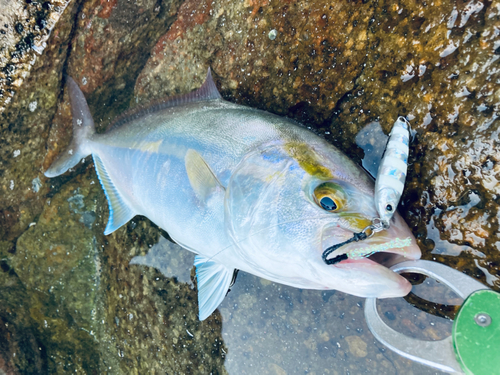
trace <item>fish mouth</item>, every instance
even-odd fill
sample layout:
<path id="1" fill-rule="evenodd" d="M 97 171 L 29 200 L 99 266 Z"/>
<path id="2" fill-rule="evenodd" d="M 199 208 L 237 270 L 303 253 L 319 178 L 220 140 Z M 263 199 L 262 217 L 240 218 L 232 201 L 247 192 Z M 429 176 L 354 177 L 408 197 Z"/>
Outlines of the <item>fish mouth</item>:
<path id="1" fill-rule="evenodd" d="M 418 247 L 414 245 L 415 241 L 414 236 L 408 235 L 405 237 L 394 235 L 389 232 L 394 232 L 389 229 L 387 233 L 376 233 L 374 236 L 367 239 L 349 243 L 340 247 L 328 255 L 327 259 L 331 261 L 336 266 L 349 263 L 369 260 L 385 267 L 389 268 L 394 265 L 405 260 L 412 260 L 420 258 L 420 251 Z M 345 242 L 336 238 L 329 241 L 323 241 L 330 243 L 330 247 Z M 348 239 L 354 237 L 352 232 L 347 231 L 345 238 Z"/>
<path id="2" fill-rule="evenodd" d="M 375 297 L 380 298 L 400 296 L 405 295 L 411 290 L 411 286 L 406 279 L 389 269 L 393 265 L 405 260 L 415 260 L 420 258 L 421 252 L 412 233 L 402 218 L 396 213 L 389 228 L 375 234 L 371 237 L 364 240 L 356 241 L 343 245 L 328 255 L 327 259 L 335 261 L 331 266 L 349 272 L 353 277 L 360 278 L 376 283 L 387 285 L 388 278 L 392 280 L 391 287 L 375 289 L 366 287 L 366 293 L 360 292 L 363 297 Z M 353 238 L 353 231 L 339 227 L 324 228 L 322 236 L 322 246 L 323 250 Z"/>
<path id="3" fill-rule="evenodd" d="M 362 260 L 364 261 L 368 260 L 388 268 L 402 261 L 419 259 L 421 255 L 420 249 L 416 244 L 416 240 L 405 222 L 400 215 L 395 214 L 389 228 L 376 233 L 372 236 L 364 240 L 354 241 L 341 246 L 328 255 L 327 259 L 334 260 L 334 265 L 346 264 Z M 323 229 L 321 244 L 324 250 L 352 239 L 354 235 L 354 231 L 337 226 Z"/>

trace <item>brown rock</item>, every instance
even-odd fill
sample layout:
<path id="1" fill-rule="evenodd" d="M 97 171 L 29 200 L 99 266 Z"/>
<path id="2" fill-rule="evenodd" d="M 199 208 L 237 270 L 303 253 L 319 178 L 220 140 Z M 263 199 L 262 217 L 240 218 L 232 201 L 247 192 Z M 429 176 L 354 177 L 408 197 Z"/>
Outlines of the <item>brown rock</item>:
<path id="1" fill-rule="evenodd" d="M 367 344 L 358 336 L 349 336 L 345 337 L 346 342 L 347 341 L 349 348 L 350 353 L 356 357 L 361 358 L 363 358 L 367 356 Z"/>
<path id="2" fill-rule="evenodd" d="M 2 11 L 0 18 L 0 114 L 3 112 L 30 73 L 34 65 L 43 53 L 52 30 L 71 0 L 47 0 L 39 2 L 18 0 L 0 0 L 0 7 Z"/>
<path id="3" fill-rule="evenodd" d="M 9 322 L 9 328 L 0 328 L 1 353 L 17 352 L 21 338 L 27 338 L 24 355 L 17 363 L 1 354 L 0 370 L 39 373 L 46 369 L 94 371 L 190 373 L 225 373 L 224 366 L 245 374 L 247 362 L 264 371 L 287 371 L 292 360 L 300 360 L 300 370 L 325 374 L 333 362 L 354 373 L 366 371 L 363 361 L 345 361 L 353 356 L 363 359 L 384 373 L 409 372 L 407 362 L 386 351 L 383 357 L 363 322 L 362 309 L 355 306 L 357 299 L 336 293 L 330 303 L 320 295 L 256 281 L 224 305 L 225 323 L 235 335 L 229 348 L 222 339 L 220 314 L 203 323 L 196 321 L 196 293 L 189 285 L 163 276 L 149 267 L 128 264 L 133 256 L 144 255 L 158 239 L 158 228 L 140 217 L 110 237 L 102 238 L 102 227 L 87 228 L 80 220 L 66 220 L 70 209 L 46 208 L 47 197 L 67 203 L 78 181 L 84 190 L 92 187 L 84 180 L 93 174 L 84 163 L 65 176 L 47 181 L 42 173 L 71 139 L 70 111 L 66 94 L 62 91 L 63 71 L 74 77 L 86 95 L 100 132 L 114 116 L 128 108 L 163 96 L 191 91 L 200 85 L 210 65 L 224 98 L 294 118 L 308 124 L 358 161 L 363 152 L 353 148 L 354 136 L 368 122 L 378 120 L 387 132 L 398 115 L 410 115 L 416 133 L 411 152 L 407 189 L 403 201 L 403 213 L 417 235 L 425 257 L 447 263 L 499 288 L 498 236 L 499 172 L 498 131 L 499 91 L 496 79 L 500 14 L 493 1 L 443 2 L 337 2 L 290 0 L 201 1 L 133 2 L 86 0 L 71 3 L 47 41 L 47 46 L 27 76 L 33 53 L 29 47 L 22 56 L 12 57 L 12 48 L 31 41 L 38 15 L 20 23 L 24 30 L 1 33 L 0 66 L 0 89 L 9 84 L 12 90 L 0 100 L 0 272 L 0 323 Z M 63 256 L 70 247 L 82 246 L 80 240 L 99 249 L 94 269 L 78 266 L 92 264 L 79 253 L 68 260 Z M 43 10 L 44 2 L 11 3 L 22 17 Z M 98 211 L 96 222 L 105 223 L 106 207 L 101 189 L 93 186 Z M 61 279 L 68 291 L 50 295 L 35 289 L 38 284 L 44 291 Z M 77 295 L 97 280 L 100 284 L 90 302 Z M 92 306 L 103 325 L 89 334 Z M 69 366 L 56 366 L 49 353 L 66 358 L 73 352 Z M 403 320 L 409 331 L 419 331 L 426 320 L 420 317 L 418 322 Z M 36 241 L 45 231 L 48 227 L 53 238 Z M 5 107 L 14 90 L 24 80 L 24 86 Z M 54 328 L 54 338 L 48 335 L 44 320 Z M 348 353 L 343 345 L 343 335 L 347 332 Z M 240 354 L 224 362 L 227 352 Z M 415 367 L 415 374 L 432 370 Z M 22 313 L 12 317 L 20 303 Z"/>
<path id="4" fill-rule="evenodd" d="M 41 211 L 45 201 L 45 196 L 50 190 L 50 186 L 43 175 L 42 163 L 46 152 L 46 141 L 51 121 L 56 112 L 64 63 L 67 55 L 67 48 L 73 27 L 71 22 L 77 10 L 76 3 L 70 3 L 62 16 L 61 22 L 53 30 L 42 55 L 35 59 L 30 74 L 23 78 L 25 88 L 17 94 L 4 111 L 0 110 L 0 238 L 10 243 L 7 247 L 12 247 L 15 239 L 21 234 Z M 52 6 L 50 2 L 40 3 L 30 1 L 26 11 L 45 6 L 57 13 L 56 5 Z M 44 15 L 48 17 L 51 12 L 47 11 Z M 0 108 L 2 102 L 0 97 Z"/>

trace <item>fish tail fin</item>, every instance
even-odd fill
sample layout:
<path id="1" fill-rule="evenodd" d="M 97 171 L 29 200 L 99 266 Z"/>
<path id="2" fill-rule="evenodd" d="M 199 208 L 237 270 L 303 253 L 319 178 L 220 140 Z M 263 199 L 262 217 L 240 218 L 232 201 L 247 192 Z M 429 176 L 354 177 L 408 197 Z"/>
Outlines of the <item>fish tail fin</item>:
<path id="1" fill-rule="evenodd" d="M 67 76 L 66 81 L 70 99 L 73 125 L 73 138 L 70 144 L 67 148 L 49 168 L 45 173 L 45 177 L 54 177 L 62 174 L 70 168 L 74 167 L 80 160 L 91 154 L 88 140 L 95 132 L 95 127 L 93 119 L 84 96 L 77 83 L 71 77 Z"/>

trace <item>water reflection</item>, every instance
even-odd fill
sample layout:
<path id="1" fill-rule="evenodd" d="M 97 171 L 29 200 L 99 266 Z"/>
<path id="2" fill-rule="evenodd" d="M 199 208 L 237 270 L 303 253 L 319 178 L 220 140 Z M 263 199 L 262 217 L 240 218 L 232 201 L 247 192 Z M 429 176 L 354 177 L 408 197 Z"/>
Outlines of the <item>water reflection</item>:
<path id="1" fill-rule="evenodd" d="M 379 164 L 384 152 L 388 137 L 384 133 L 380 125 L 380 123 L 375 121 L 368 124 L 356 135 L 355 142 L 364 152 L 364 157 L 362 160 L 362 165 L 365 170 L 369 172 L 374 179 L 378 171 Z"/>
<path id="2" fill-rule="evenodd" d="M 153 246 L 147 254 L 143 256 L 136 256 L 131 259 L 130 264 L 142 265 L 156 268 L 159 271 L 167 278 L 175 278 L 179 281 L 194 286 L 190 276 L 191 269 L 193 266 L 195 255 L 168 240 L 163 237 L 160 237 L 159 242 Z"/>
<path id="3" fill-rule="evenodd" d="M 302 290 L 274 283 L 240 271 L 235 284 L 218 309 L 222 319 L 222 334 L 225 359 L 224 366 L 229 374 L 307 374 L 366 373 L 364 372 L 391 374 L 401 373 L 436 374 L 434 370 L 411 362 L 384 348 L 370 333 L 365 322 L 363 309 L 364 299 L 333 291 Z M 402 299 L 389 299 L 379 304 L 381 316 L 389 317 L 388 324 L 411 335 L 428 339 L 436 339 L 448 335 L 450 321 L 426 314 L 412 307 Z M 167 277 L 174 277 L 183 282 L 190 282 L 193 254 L 162 238 L 150 251 L 148 255 L 131 259 L 131 264 L 155 267 Z M 189 336 L 189 327 L 185 327 Z M 191 339 L 196 340 L 196 335 Z"/>
<path id="4" fill-rule="evenodd" d="M 434 242 L 434 248 L 432 251 L 433 254 L 440 254 L 454 256 L 458 256 L 464 251 L 469 251 L 473 253 L 478 256 L 484 257 L 485 255 L 469 246 L 465 245 L 460 245 L 454 244 L 446 240 L 441 239 L 441 232 L 436 228 L 435 221 L 435 217 L 438 217 L 441 211 L 442 210 L 437 209 L 435 214 L 431 218 L 429 223 L 427 226 L 427 238 Z"/>

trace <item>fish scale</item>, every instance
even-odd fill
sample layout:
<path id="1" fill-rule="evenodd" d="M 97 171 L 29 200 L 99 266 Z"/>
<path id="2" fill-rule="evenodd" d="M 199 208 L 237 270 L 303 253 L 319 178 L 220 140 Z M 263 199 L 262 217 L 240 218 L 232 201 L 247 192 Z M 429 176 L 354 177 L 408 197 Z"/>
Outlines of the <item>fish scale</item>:
<path id="1" fill-rule="evenodd" d="M 335 242 L 363 229 L 376 214 L 373 183 L 363 170 L 332 145 L 292 120 L 266 112 L 226 102 L 221 98 L 209 71 L 205 83 L 196 91 L 179 97 L 166 99 L 120 116 L 104 134 L 97 134 L 84 96 L 77 84 L 68 76 L 67 83 L 72 110 L 74 135 L 70 147 L 60 155 L 45 173 L 46 177 L 55 177 L 65 172 L 88 155 L 92 155 L 99 179 L 109 204 L 109 219 L 104 234 L 112 233 L 138 214 L 145 216 L 168 233 L 173 240 L 186 249 L 197 254 L 195 264 L 196 269 L 200 320 L 207 318 L 221 303 L 232 281 L 235 270 L 242 270 L 275 282 L 306 289 L 335 289 L 363 297 L 392 297 L 406 295 L 412 287 L 407 280 L 370 259 L 356 259 L 329 266 L 322 261 L 322 252 Z M 409 229 L 400 216 L 396 215 L 395 223 L 389 230 L 363 242 L 369 245 L 389 243 L 397 238 L 409 238 L 409 244 L 403 248 L 383 249 L 413 259 L 420 257 L 420 251 Z M 316 199 L 319 190 L 322 197 L 336 203 L 327 209 Z"/>

